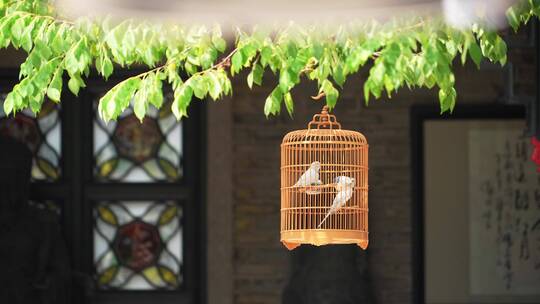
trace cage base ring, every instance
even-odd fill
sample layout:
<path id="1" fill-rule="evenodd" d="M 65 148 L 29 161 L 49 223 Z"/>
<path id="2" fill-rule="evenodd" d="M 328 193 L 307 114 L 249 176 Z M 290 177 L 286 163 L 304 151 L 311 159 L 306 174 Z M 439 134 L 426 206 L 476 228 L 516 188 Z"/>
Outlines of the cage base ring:
<path id="1" fill-rule="evenodd" d="M 302 244 L 309 244 L 317 246 L 332 244 L 356 244 L 364 250 L 368 248 L 368 232 L 364 231 L 350 230 L 341 230 L 319 229 L 312 229 L 308 230 L 281 231 L 281 241 L 287 249 L 292 250 Z"/>

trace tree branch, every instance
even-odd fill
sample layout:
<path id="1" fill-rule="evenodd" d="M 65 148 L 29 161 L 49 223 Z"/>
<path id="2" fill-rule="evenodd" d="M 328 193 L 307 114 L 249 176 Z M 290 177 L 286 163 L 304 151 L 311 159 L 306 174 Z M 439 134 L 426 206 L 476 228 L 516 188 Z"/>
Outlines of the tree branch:
<path id="1" fill-rule="evenodd" d="M 316 101 L 320 100 L 321 99 L 326 96 L 325 92 L 323 92 L 319 93 L 319 94 L 315 96 L 311 96 L 312 99 Z"/>

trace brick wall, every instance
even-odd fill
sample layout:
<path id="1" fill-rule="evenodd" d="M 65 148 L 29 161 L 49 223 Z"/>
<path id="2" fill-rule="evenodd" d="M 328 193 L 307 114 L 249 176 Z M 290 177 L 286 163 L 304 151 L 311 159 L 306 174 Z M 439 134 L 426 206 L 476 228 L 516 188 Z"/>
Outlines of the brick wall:
<path id="1" fill-rule="evenodd" d="M 305 128 L 312 115 L 320 111 L 322 104 L 311 100 L 308 96 L 316 94 L 316 87 L 310 84 L 303 84 L 292 92 L 296 101 L 294 119 L 289 118 L 284 109 L 281 116 L 267 119 L 263 113 L 264 100 L 273 87 L 268 86 L 251 90 L 246 86 L 244 74 L 235 80 L 235 91 L 232 100 L 232 125 L 234 226 L 233 230 L 234 248 L 234 302 L 240 304 L 281 304 L 281 294 L 287 279 L 289 267 L 289 252 L 279 243 L 279 210 L 280 206 L 279 185 L 279 146 L 284 134 L 293 129 Z M 411 105 L 418 103 L 437 103 L 436 93 L 426 90 L 417 90 L 413 92 L 403 89 L 390 99 L 372 101 L 368 107 L 364 107 L 361 76 L 354 78 L 348 80 L 334 113 L 345 128 L 361 131 L 366 135 L 370 145 L 370 190 L 369 194 L 370 216 L 370 246 L 367 251 L 369 264 L 369 272 L 376 302 L 387 304 L 411 303 L 411 210 L 409 113 Z M 501 99 L 505 93 L 503 69 L 487 63 L 479 72 L 474 66 L 456 67 L 456 75 L 458 98 L 457 106 L 464 103 L 489 103 Z M 516 68 L 516 90 L 520 93 L 534 94 L 535 72 L 533 50 L 518 50 L 511 58 Z M 266 74 L 265 84 L 276 84 L 271 74 Z"/>

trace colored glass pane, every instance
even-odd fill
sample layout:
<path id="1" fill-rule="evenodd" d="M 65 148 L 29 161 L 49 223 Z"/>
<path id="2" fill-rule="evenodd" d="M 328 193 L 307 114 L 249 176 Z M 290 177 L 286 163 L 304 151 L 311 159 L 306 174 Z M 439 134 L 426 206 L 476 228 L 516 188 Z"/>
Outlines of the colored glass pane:
<path id="1" fill-rule="evenodd" d="M 175 202 L 153 202 L 123 201 L 121 202 L 104 202 L 96 204 L 94 211 L 95 222 L 94 229 L 94 259 L 97 285 L 102 289 L 139 290 L 176 289 L 182 284 L 182 229 L 181 224 L 182 210 Z"/>
<path id="2" fill-rule="evenodd" d="M 105 124 L 97 115 L 94 119 L 94 149 L 95 163 L 94 174 L 98 181 L 127 182 L 175 182 L 182 178 L 182 124 L 176 120 L 170 111 L 157 109 L 150 107 L 145 118 L 142 122 L 135 116 L 131 108 L 121 114 L 118 120 Z M 164 104 L 162 109 L 170 108 L 171 102 L 170 100 Z"/>
<path id="3" fill-rule="evenodd" d="M 60 178 L 61 172 L 60 162 L 61 154 L 61 123 L 59 115 L 59 106 L 51 101 L 46 100 L 40 112 L 35 116 L 28 108 L 14 115 L 7 116 L 0 106 L 0 136 L 9 136 L 25 143 L 34 155 L 32 171 L 32 179 L 36 181 L 54 181 Z M 6 95 L 1 93 L 0 100 L 5 99 Z"/>

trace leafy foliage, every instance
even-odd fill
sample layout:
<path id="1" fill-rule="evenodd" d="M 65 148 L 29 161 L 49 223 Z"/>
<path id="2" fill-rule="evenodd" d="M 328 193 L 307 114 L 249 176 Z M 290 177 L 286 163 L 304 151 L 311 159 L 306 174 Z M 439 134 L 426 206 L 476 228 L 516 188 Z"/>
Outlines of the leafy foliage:
<path id="1" fill-rule="evenodd" d="M 139 65 L 149 66 L 149 71 L 122 81 L 101 98 L 98 111 L 105 121 L 115 119 L 132 103 L 136 116 L 142 120 L 149 106 L 160 108 L 163 104 L 163 84 L 170 85 L 174 93 L 172 111 L 178 119 L 188 115 L 188 108 L 193 98 L 203 99 L 209 97 L 215 100 L 232 93 L 231 79 L 243 70 L 248 70 L 247 83 L 250 88 L 262 84 L 265 71 L 269 70 L 278 76 L 279 81 L 266 100 L 264 110 L 265 115 L 278 114 L 284 105 L 291 116 L 295 107 L 291 90 L 304 79 L 315 81 L 319 87 L 318 98 L 325 97 L 328 107 L 334 108 L 339 98 L 339 92 L 348 77 L 364 67 L 369 67 L 369 75 L 363 86 L 366 104 L 371 98 L 380 98 L 385 92 L 389 97 L 401 87 L 415 88 L 421 87 L 438 88 L 441 112 L 452 111 L 456 101 L 455 78 L 452 70 L 454 62 L 471 60 L 479 67 L 483 59 L 505 65 L 507 49 L 505 42 L 498 34 L 482 24 L 473 24 L 467 29 L 453 28 L 437 18 L 408 18 L 381 24 L 374 21 L 362 22 L 334 27 L 289 25 L 271 30 L 255 28 L 249 30 L 235 29 L 235 44 L 228 48 L 220 27 L 169 25 L 132 20 L 116 22 L 108 18 L 102 19 L 81 18 L 73 21 L 62 19 L 51 4 L 44 0 L 0 0 L 0 47 L 12 46 L 27 52 L 28 56 L 20 68 L 20 82 L 14 86 L 4 103 L 5 113 L 14 113 L 28 107 L 37 114 L 46 96 L 56 102 L 60 101 L 64 88 L 64 76 L 68 77 L 67 88 L 76 96 L 85 85 L 85 80 L 93 68 L 106 80 L 116 69 Z M 507 10 L 508 23 L 514 30 L 540 13 L 540 2 L 533 0 L 523 0 Z"/>

